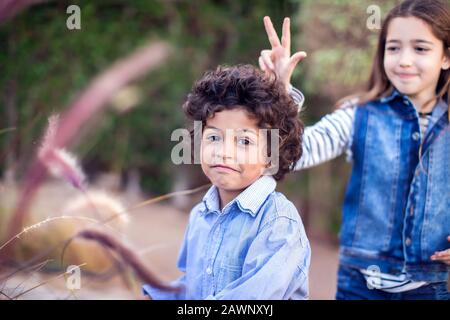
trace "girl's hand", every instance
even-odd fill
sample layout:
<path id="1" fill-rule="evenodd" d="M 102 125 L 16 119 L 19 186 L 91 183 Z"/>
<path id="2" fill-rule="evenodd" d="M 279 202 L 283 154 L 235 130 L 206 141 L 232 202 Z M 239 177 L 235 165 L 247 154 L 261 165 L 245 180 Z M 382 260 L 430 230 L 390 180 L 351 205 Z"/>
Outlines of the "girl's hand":
<path id="1" fill-rule="evenodd" d="M 438 252 L 436 252 L 429 258 L 434 261 L 439 261 L 445 264 L 450 266 L 450 249 L 449 249 Z M 448 236 L 447 240 L 450 242 L 450 236 Z"/>
<path id="2" fill-rule="evenodd" d="M 306 53 L 303 51 L 297 52 L 291 56 L 290 18 L 285 18 L 283 23 L 281 43 L 271 21 L 270 17 L 266 16 L 264 18 L 264 26 L 272 48 L 266 50 L 262 50 L 259 59 L 260 68 L 268 74 L 272 75 L 276 75 L 279 80 L 284 84 L 287 90 L 288 90 L 292 74 L 297 64 L 306 57 Z"/>

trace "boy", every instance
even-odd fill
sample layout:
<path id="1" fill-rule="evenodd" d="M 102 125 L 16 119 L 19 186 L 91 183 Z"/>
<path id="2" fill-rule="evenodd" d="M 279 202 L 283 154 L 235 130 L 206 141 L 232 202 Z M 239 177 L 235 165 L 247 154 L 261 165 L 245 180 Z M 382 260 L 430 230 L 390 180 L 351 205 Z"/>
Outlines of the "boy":
<path id="1" fill-rule="evenodd" d="M 269 78 L 249 64 L 231 67 L 220 67 L 206 75 L 195 84 L 183 107 L 188 118 L 202 123 L 202 135 L 200 149 L 202 170 L 213 184 L 200 203 L 192 209 L 178 261 L 178 267 L 185 274 L 172 284 L 183 288 L 177 292 L 165 292 L 144 284 L 144 293 L 155 299 L 306 299 L 308 295 L 308 272 L 310 261 L 310 248 L 301 219 L 294 205 L 281 194 L 275 191 L 276 183 L 290 171 L 301 155 L 301 137 L 303 126 L 298 117 L 297 106 L 280 82 Z"/>

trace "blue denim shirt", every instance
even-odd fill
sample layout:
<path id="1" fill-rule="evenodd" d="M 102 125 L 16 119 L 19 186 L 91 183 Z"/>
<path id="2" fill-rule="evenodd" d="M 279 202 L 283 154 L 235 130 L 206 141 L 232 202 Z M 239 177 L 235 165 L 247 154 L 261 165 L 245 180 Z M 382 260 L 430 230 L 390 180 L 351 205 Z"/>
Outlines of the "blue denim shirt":
<path id="1" fill-rule="evenodd" d="M 142 286 L 145 293 L 156 299 L 306 299 L 308 295 L 308 273 L 310 261 L 310 246 L 300 217 L 294 205 L 282 194 L 275 191 L 276 181 L 271 176 L 262 176 L 240 194 L 220 211 L 217 188 L 213 185 L 204 197 L 202 202 L 195 206 L 191 212 L 189 222 L 178 259 L 178 267 L 184 274 L 172 284 L 185 286 L 181 292 L 165 292 L 147 285 Z"/>
<path id="2" fill-rule="evenodd" d="M 441 99 L 433 110 L 429 126 L 424 137 L 420 133 L 418 113 L 409 99 L 395 90 L 390 96 L 362 105 L 356 109 L 352 148 L 353 158 L 353 169 L 344 202 L 342 227 L 340 235 L 341 241 L 340 263 L 359 268 L 377 267 L 381 272 L 394 274 L 405 271 L 412 280 L 429 282 L 446 281 L 448 274 L 448 268 L 445 264 L 430 260 L 430 256 L 436 251 L 448 249 L 447 237 L 450 233 L 450 134 L 447 103 Z"/>

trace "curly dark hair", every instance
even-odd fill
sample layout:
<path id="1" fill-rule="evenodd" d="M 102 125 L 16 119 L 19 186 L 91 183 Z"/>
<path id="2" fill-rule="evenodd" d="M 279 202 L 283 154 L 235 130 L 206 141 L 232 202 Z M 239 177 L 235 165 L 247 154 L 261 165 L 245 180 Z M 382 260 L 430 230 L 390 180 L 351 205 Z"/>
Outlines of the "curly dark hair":
<path id="1" fill-rule="evenodd" d="M 292 170 L 296 162 L 300 159 L 302 152 L 302 137 L 304 126 L 298 116 L 298 108 L 296 104 L 286 91 L 283 85 L 276 79 L 266 76 L 263 72 L 251 65 L 238 65 L 234 66 L 220 66 L 214 71 L 206 72 L 202 78 L 195 83 L 183 106 L 183 110 L 190 120 L 201 121 L 204 129 L 207 120 L 217 112 L 238 108 L 244 109 L 257 120 L 259 128 L 274 129 L 279 129 L 279 171 L 272 176 L 278 181 L 282 179 L 288 172 Z M 269 129 L 268 147 L 271 139 Z M 191 138 L 195 134 L 192 129 Z"/>

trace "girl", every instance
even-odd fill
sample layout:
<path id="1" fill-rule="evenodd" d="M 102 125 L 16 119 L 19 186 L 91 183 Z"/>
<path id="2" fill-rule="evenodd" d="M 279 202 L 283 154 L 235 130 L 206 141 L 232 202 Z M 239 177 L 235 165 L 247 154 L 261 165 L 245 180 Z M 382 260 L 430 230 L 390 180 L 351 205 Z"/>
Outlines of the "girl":
<path id="1" fill-rule="evenodd" d="M 315 125 L 305 129 L 302 159 L 296 165 L 297 170 L 325 162 L 346 152 L 351 156 L 353 167 L 343 206 L 343 221 L 340 234 L 340 259 L 336 299 L 450 299 L 446 283 L 450 261 L 449 238 L 450 230 L 450 136 L 449 121 L 450 61 L 450 5 L 437 0 L 407 0 L 391 10 L 383 24 L 369 82 L 365 92 L 345 99 L 338 110 L 326 116 Z M 280 78 L 288 89 L 292 70 L 305 55 L 302 51 L 290 56 L 289 20 L 285 19 L 281 44 L 269 18 L 265 17 L 264 22 L 272 49 L 262 51 L 259 61 L 262 69 Z M 296 95 L 296 91 L 291 89 L 291 95 Z"/>

